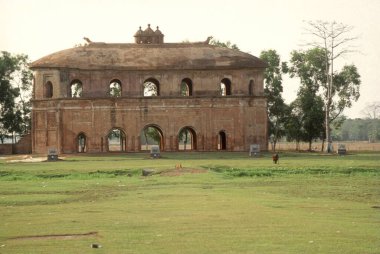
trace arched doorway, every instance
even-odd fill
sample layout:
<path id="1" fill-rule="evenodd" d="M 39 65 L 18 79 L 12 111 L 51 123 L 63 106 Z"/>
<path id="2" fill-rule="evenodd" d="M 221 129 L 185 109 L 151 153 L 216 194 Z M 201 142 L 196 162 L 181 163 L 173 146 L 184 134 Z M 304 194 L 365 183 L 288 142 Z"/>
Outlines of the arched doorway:
<path id="1" fill-rule="evenodd" d="M 148 125 L 143 128 L 143 129 L 140 134 L 141 148 L 139 148 L 143 151 L 149 151 L 152 145 L 159 145 L 161 152 L 164 148 L 164 137 L 162 131 L 159 126 L 153 125 Z"/>
<path id="2" fill-rule="evenodd" d="M 111 129 L 107 136 L 108 151 L 111 152 L 117 152 L 126 151 L 126 137 L 125 133 L 121 130 L 117 128 L 112 128 L 114 129 Z"/>
<path id="3" fill-rule="evenodd" d="M 197 148 L 197 142 L 196 133 L 193 128 L 189 127 L 184 127 L 179 131 L 178 140 L 178 150 L 184 151 L 191 150 L 196 150 Z"/>
<path id="4" fill-rule="evenodd" d="M 218 150 L 226 150 L 227 148 L 227 140 L 225 131 L 220 131 L 218 135 Z"/>
<path id="5" fill-rule="evenodd" d="M 79 133 L 77 137 L 77 142 L 76 140 L 77 148 L 77 152 L 79 153 L 83 153 L 87 152 L 87 139 L 85 134 L 83 133 Z"/>

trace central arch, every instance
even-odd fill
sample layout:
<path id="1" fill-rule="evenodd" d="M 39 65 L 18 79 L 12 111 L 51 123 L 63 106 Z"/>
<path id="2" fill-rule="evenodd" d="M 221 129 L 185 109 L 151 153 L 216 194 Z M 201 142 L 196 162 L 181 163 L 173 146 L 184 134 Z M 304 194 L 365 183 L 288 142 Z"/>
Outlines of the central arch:
<path id="1" fill-rule="evenodd" d="M 108 132 L 107 139 L 108 148 L 106 149 L 110 152 L 119 152 L 126 151 L 126 137 L 125 132 L 118 128 L 113 128 Z"/>
<path id="2" fill-rule="evenodd" d="M 183 127 L 179 132 L 178 137 L 178 150 L 183 151 L 192 150 L 196 150 L 197 148 L 197 139 L 195 130 L 191 127 L 185 126 L 187 127 Z"/>
<path id="3" fill-rule="evenodd" d="M 161 129 L 158 125 L 150 124 L 145 126 L 142 130 L 140 134 L 140 138 L 141 148 L 140 146 L 141 151 L 145 151 L 150 150 L 151 145 L 157 145 L 159 146 L 161 151 L 164 150 L 164 138 L 163 133 Z"/>

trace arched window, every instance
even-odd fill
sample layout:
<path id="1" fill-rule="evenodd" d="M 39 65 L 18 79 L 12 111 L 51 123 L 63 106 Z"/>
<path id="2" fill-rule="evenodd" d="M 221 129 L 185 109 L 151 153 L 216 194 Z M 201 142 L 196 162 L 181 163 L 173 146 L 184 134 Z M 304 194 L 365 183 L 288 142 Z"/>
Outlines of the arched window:
<path id="1" fill-rule="evenodd" d="M 152 78 L 150 78 L 145 81 L 144 80 L 143 87 L 143 96 L 149 97 L 150 96 L 159 96 L 160 94 L 160 87 L 159 83 L 156 79 Z"/>
<path id="2" fill-rule="evenodd" d="M 218 135 L 218 150 L 226 150 L 227 146 L 227 142 L 226 133 L 224 131 L 220 131 Z"/>
<path id="3" fill-rule="evenodd" d="M 186 78 L 182 80 L 180 89 L 181 96 L 192 96 L 192 81 L 188 78 Z"/>
<path id="4" fill-rule="evenodd" d="M 181 150 L 197 150 L 196 133 L 193 128 L 189 127 L 184 127 L 179 131 L 178 142 L 178 149 Z"/>
<path id="5" fill-rule="evenodd" d="M 112 80 L 110 83 L 109 88 L 109 92 L 108 90 L 109 96 L 114 97 L 121 97 L 122 93 L 122 89 L 121 82 L 118 80 Z"/>
<path id="6" fill-rule="evenodd" d="M 84 133 L 80 133 L 79 135 L 78 133 L 77 140 L 77 152 L 82 153 L 87 152 L 87 139 L 85 134 Z"/>
<path id="7" fill-rule="evenodd" d="M 250 80 L 249 83 L 249 88 L 248 86 L 249 91 L 249 95 L 252 95 L 250 96 L 254 95 L 254 80 Z"/>
<path id="8" fill-rule="evenodd" d="M 141 146 L 141 150 L 150 150 L 151 145 L 158 145 L 160 148 L 160 150 L 163 150 L 164 146 L 164 141 L 163 134 L 161 130 L 158 126 L 154 125 L 148 125 L 141 131 L 140 136 Z"/>
<path id="9" fill-rule="evenodd" d="M 75 80 L 71 82 L 70 89 L 70 97 L 73 98 L 77 98 L 82 97 L 83 89 L 83 87 L 81 81 L 77 80 Z"/>
<path id="10" fill-rule="evenodd" d="M 47 81 L 44 87 L 44 97 L 47 98 L 52 98 L 53 96 L 53 87 L 52 82 L 48 81 Z"/>
<path id="11" fill-rule="evenodd" d="M 231 81 L 227 78 L 225 78 L 221 80 L 220 88 L 221 92 L 221 95 L 224 96 L 231 95 Z"/>
<path id="12" fill-rule="evenodd" d="M 126 151 L 126 137 L 125 133 L 121 130 L 116 128 L 113 128 L 108 134 L 107 138 L 108 140 L 108 151 Z"/>

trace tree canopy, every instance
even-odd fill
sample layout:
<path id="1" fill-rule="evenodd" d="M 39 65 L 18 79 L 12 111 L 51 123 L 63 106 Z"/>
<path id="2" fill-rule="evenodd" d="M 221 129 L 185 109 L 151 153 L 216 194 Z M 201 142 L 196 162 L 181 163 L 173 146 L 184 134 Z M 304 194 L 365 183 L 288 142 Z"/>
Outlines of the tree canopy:
<path id="1" fill-rule="evenodd" d="M 31 109 L 30 100 L 31 96 L 32 74 L 28 67 L 28 57 L 25 55 L 13 55 L 8 52 L 2 51 L 0 55 L 0 141 L 3 142 L 6 137 L 16 134 L 22 135 L 28 133 L 30 129 L 30 113 Z"/>
<path id="2" fill-rule="evenodd" d="M 266 62 L 267 62 L 268 66 L 264 73 L 265 85 L 264 92 L 267 98 L 267 110 L 269 122 L 269 135 L 271 139 L 273 145 L 273 149 L 275 152 L 276 144 L 279 139 L 285 135 L 285 127 L 287 119 L 289 115 L 289 109 L 287 105 L 286 105 L 282 96 L 283 89 L 282 82 L 282 74 L 287 71 L 287 67 L 285 63 L 281 63 L 280 57 L 275 50 L 270 50 L 266 51 L 261 51 L 260 58 Z"/>
<path id="3" fill-rule="evenodd" d="M 240 50 L 236 44 L 234 44 L 231 42 L 230 41 L 222 42 L 218 40 L 214 39 L 213 38 L 210 42 L 211 45 L 215 45 L 216 46 L 228 48 L 236 50 Z"/>
<path id="4" fill-rule="evenodd" d="M 331 123 L 340 116 L 344 109 L 352 106 L 352 102 L 358 100 L 359 96 L 360 76 L 358 73 L 357 68 L 353 65 L 344 66 L 342 70 L 337 73 L 335 69 L 335 60 L 348 53 L 353 52 L 353 45 L 350 43 L 358 38 L 349 35 L 353 28 L 353 27 L 340 23 L 335 22 L 315 21 L 308 22 L 307 30 L 313 39 L 307 44 L 313 47 L 322 50 L 324 54 L 324 75 L 325 77 L 320 87 L 325 106 L 325 122 L 327 146 L 326 152 L 332 152 L 331 127 Z"/>

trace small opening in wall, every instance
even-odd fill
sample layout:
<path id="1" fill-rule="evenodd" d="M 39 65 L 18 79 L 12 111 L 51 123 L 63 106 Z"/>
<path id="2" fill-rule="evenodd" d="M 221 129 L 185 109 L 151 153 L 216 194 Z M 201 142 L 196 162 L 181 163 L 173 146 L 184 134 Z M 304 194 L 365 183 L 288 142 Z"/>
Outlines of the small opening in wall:
<path id="1" fill-rule="evenodd" d="M 119 80 L 113 80 L 110 82 L 109 89 L 109 96 L 114 97 L 121 97 L 122 92 L 122 88 L 121 83 Z"/>
<path id="2" fill-rule="evenodd" d="M 192 81 L 188 78 L 186 78 L 182 80 L 181 85 L 181 96 L 192 96 Z"/>
<path id="3" fill-rule="evenodd" d="M 75 98 L 77 98 L 82 97 L 83 89 L 83 87 L 81 81 L 77 80 L 75 80 L 71 83 L 70 90 L 70 97 Z"/>
<path id="4" fill-rule="evenodd" d="M 159 83 L 156 79 L 150 78 L 151 79 L 147 79 L 143 84 L 143 95 L 146 97 L 155 96 L 159 96 L 160 94 L 160 88 Z"/>
<path id="5" fill-rule="evenodd" d="M 221 95 L 224 96 L 231 95 L 231 81 L 227 78 L 225 78 L 221 80 L 220 88 L 221 92 Z"/>
<path id="6" fill-rule="evenodd" d="M 47 98 L 52 98 L 53 96 L 53 87 L 52 82 L 48 81 L 47 81 L 45 85 L 44 93 L 44 97 Z"/>

